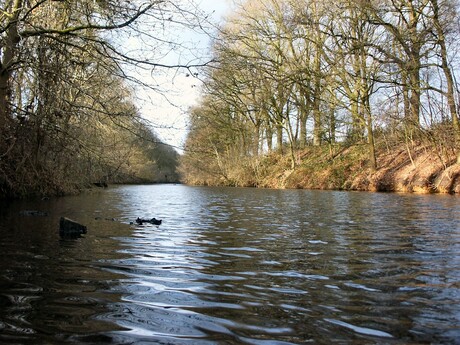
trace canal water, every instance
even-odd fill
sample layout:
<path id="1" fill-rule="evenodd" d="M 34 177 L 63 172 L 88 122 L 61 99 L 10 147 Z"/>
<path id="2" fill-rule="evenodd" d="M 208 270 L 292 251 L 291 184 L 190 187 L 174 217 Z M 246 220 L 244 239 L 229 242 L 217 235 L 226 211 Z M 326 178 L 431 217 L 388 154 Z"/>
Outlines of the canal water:
<path id="1" fill-rule="evenodd" d="M 181 185 L 153 185 L 149 186 L 117 186 L 92 194 L 36 201 L 23 201 L 0 205 L 0 344 L 368 344 L 460 344 L 460 198 L 446 195 L 409 195 L 349 192 L 190 187 Z M 78 239 L 59 238 L 59 219 L 63 215 L 87 225 L 89 233 Z M 138 225 L 133 221 L 138 217 L 163 219 L 161 226 Z M 44 212 L 48 215 L 29 215 L 31 210 Z"/>

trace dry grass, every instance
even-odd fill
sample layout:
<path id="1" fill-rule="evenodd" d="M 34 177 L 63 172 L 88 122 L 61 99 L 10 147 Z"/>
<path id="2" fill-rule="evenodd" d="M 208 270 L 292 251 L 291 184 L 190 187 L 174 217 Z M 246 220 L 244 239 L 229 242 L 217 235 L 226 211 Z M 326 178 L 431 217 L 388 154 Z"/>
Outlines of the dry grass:
<path id="1" fill-rule="evenodd" d="M 456 158 L 453 152 L 440 154 L 436 147 L 428 145 L 413 145 L 410 149 L 405 145 L 400 145 L 389 149 L 378 150 L 377 155 L 378 168 L 373 171 L 368 164 L 366 146 L 354 146 L 346 148 L 336 147 L 334 152 L 326 148 L 310 148 L 298 153 L 301 162 L 293 171 L 285 157 L 276 160 L 272 155 L 265 163 L 267 167 L 259 183 L 260 187 L 282 188 L 321 189 L 402 192 L 433 193 L 460 193 L 460 165 L 456 163 Z"/>

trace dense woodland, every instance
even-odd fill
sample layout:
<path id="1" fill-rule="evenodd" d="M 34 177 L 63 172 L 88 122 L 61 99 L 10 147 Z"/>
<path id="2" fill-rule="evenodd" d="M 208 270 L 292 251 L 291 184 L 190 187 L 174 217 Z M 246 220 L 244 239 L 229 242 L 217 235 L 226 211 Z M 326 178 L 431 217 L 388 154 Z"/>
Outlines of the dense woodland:
<path id="1" fill-rule="evenodd" d="M 208 68 L 201 102 L 190 111 L 191 124 L 185 154 L 181 160 L 181 171 L 186 182 L 198 184 L 248 186 L 274 186 L 265 181 L 277 173 L 281 179 L 290 173 L 316 174 L 315 168 L 326 170 L 335 164 L 335 176 L 358 170 L 371 175 L 392 164 L 418 164 L 417 158 L 422 150 L 444 170 L 455 165 L 460 147 L 459 104 L 459 77 L 460 29 L 457 0 L 241 0 L 226 19 L 213 43 L 214 64 Z M 398 153 L 398 158 L 388 159 L 392 153 Z M 451 173 L 448 178 L 455 179 L 458 174 Z M 434 169 L 430 178 L 441 171 Z M 278 172 L 270 167 L 280 165 Z M 344 187 L 342 182 L 331 187 Z"/>
<path id="2" fill-rule="evenodd" d="M 170 50 L 172 43 L 156 37 L 158 33 L 167 30 L 165 23 L 177 20 L 192 26 L 179 6 L 169 1 L 100 1 L 0 0 L 0 198 L 36 195 L 51 195 L 76 192 L 95 183 L 165 181 L 176 181 L 177 151 L 160 142 L 149 124 L 141 118 L 134 101 L 134 86 L 143 82 L 127 73 L 128 69 L 141 68 L 147 71 L 167 67 L 157 63 L 164 54 L 162 46 Z M 134 52 L 127 44 L 132 37 L 142 40 L 144 50 Z"/>
<path id="3" fill-rule="evenodd" d="M 193 65 L 187 62 L 167 63 L 163 60 L 173 52 L 182 55 L 185 47 L 164 35 L 169 30 L 177 33 L 179 26 L 203 31 L 207 17 L 190 2 L 143 0 L 124 1 L 110 0 L 102 1 L 0 0 L 0 197 L 61 194 L 78 191 L 95 183 L 174 181 L 179 178 L 177 171 L 178 154 L 174 149 L 161 143 L 136 105 L 136 87 L 141 86 L 153 92 L 161 92 L 161 86 L 155 84 L 155 75 L 162 69 L 180 69 L 203 80 L 202 99 L 189 113 L 190 129 L 179 169 L 183 181 L 196 184 L 280 187 L 279 181 L 290 187 L 318 187 L 319 178 L 327 188 L 359 188 L 347 176 L 353 175 L 365 185 L 371 182 L 358 174 L 381 176 L 378 182 L 385 191 L 394 189 L 382 170 L 390 166 L 414 166 L 413 170 L 406 173 L 407 179 L 427 180 L 431 185 L 440 175 L 446 191 L 452 191 L 460 180 L 457 162 L 460 150 L 459 99 L 459 4 L 454 0 L 321 1 L 317 0 L 238 0 L 212 42 L 213 62 Z M 414 168 L 427 163 L 436 166 L 420 177 Z M 139 69 L 152 75 L 150 82 L 138 77 L 133 71 Z M 190 69 L 204 65 L 202 72 Z M 141 41 L 140 47 L 130 44 Z"/>

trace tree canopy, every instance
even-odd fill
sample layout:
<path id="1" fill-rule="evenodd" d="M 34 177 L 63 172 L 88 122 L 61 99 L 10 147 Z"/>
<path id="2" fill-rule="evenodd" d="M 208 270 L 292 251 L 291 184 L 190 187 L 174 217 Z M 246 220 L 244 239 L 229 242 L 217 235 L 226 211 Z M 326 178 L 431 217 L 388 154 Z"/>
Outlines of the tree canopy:
<path id="1" fill-rule="evenodd" d="M 121 1 L 115 0 L 94 1 L 48 0 L 0 0 L 0 196 L 63 193 L 78 189 L 93 182 L 106 181 L 151 181 L 176 180 L 175 167 L 178 153 L 162 144 L 146 120 L 142 118 L 134 100 L 134 85 L 141 85 L 157 92 L 156 85 L 139 77 L 135 70 L 147 71 L 153 78 L 160 69 L 190 68 L 191 62 L 168 59 L 170 50 L 186 49 L 167 32 L 175 27 L 199 28 L 200 20 L 193 7 L 186 7 L 185 2 L 146 0 Z"/>
<path id="2" fill-rule="evenodd" d="M 214 65 L 208 69 L 202 100 L 191 112 L 191 125 L 187 145 L 188 153 L 182 158 L 182 169 L 188 182 L 221 183 L 235 185 L 257 185 L 257 175 L 261 159 L 273 152 L 287 155 L 292 170 L 300 164 L 300 152 L 307 147 L 329 147 L 332 156 L 345 145 L 361 145 L 367 148 L 367 167 L 372 170 L 379 167 L 375 147 L 390 147 L 403 143 L 410 148 L 426 142 L 458 155 L 460 148 L 460 130 L 458 112 L 458 38 L 459 30 L 458 3 L 454 0 L 353 1 L 347 0 L 320 1 L 316 0 L 242 0 L 235 4 L 234 12 L 228 16 L 213 44 Z M 252 176 L 248 180 L 244 174 Z"/>

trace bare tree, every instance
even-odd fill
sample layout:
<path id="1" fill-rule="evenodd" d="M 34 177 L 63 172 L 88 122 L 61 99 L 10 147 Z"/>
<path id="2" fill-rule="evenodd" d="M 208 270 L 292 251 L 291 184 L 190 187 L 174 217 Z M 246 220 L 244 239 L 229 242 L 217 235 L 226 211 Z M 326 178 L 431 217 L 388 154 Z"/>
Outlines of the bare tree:
<path id="1" fill-rule="evenodd" d="M 428 9 L 429 0 L 418 1 L 412 0 L 378 1 L 361 2 L 369 16 L 369 21 L 383 30 L 381 34 L 385 34 L 388 40 L 386 44 L 380 44 L 373 46 L 385 55 L 384 64 L 393 64 L 399 68 L 399 79 L 394 75 L 389 75 L 389 80 L 400 84 L 403 89 L 406 123 L 411 129 L 416 129 L 420 126 L 421 94 L 424 88 L 421 82 L 421 70 L 427 67 L 422 61 L 428 58 L 430 52 L 429 41 L 432 28 L 425 19 L 425 14 Z"/>
<path id="2" fill-rule="evenodd" d="M 438 46 L 441 60 L 441 66 L 447 85 L 447 89 L 441 92 L 446 96 L 451 116 L 452 126 L 454 130 L 457 146 L 460 142 L 460 124 L 459 120 L 458 107 L 456 103 L 454 80 L 454 75 L 449 60 L 449 56 L 447 44 L 448 35 L 453 32 L 452 23 L 455 22 L 458 17 L 457 12 L 457 3 L 453 1 L 446 1 L 430 0 L 431 10 L 431 19 L 433 22 L 434 29 L 433 31 L 435 42 Z M 460 164 L 460 148 L 457 160 Z"/>
<path id="3" fill-rule="evenodd" d="M 126 167 L 105 149 L 106 143 L 121 149 L 123 133 L 114 130 L 116 126 L 131 133 L 146 133 L 134 125 L 140 123 L 139 114 L 132 101 L 132 92 L 127 83 L 137 82 L 156 91 L 156 85 L 149 85 L 131 72 L 139 68 L 157 73 L 158 68 L 191 68 L 191 61 L 168 61 L 164 59 L 171 50 L 185 49 L 180 42 L 174 42 L 168 35 L 168 29 L 180 25 L 190 28 L 199 27 L 199 19 L 192 8 L 187 9 L 172 1 L 141 0 L 129 1 L 99 1 L 5 0 L 0 3 L 0 191 L 39 183 L 40 179 L 56 185 L 69 183 L 69 179 L 80 174 L 72 173 L 72 169 L 87 166 L 86 176 L 90 179 L 96 169 L 111 170 Z M 117 134 L 114 138 L 106 142 L 94 140 L 99 130 L 99 137 L 107 139 L 104 132 Z M 128 145 L 123 156 L 126 162 L 133 146 Z M 144 42 L 139 49 L 132 45 L 136 41 Z M 74 165 L 72 159 L 79 160 Z"/>

